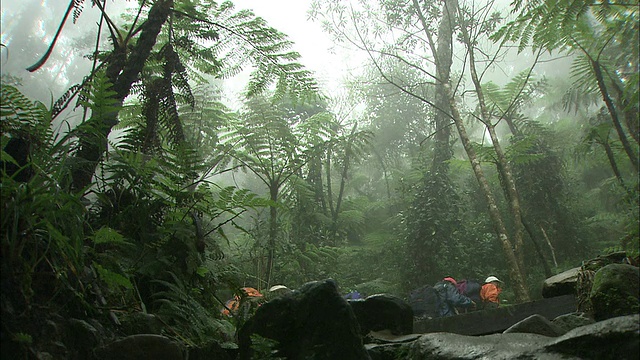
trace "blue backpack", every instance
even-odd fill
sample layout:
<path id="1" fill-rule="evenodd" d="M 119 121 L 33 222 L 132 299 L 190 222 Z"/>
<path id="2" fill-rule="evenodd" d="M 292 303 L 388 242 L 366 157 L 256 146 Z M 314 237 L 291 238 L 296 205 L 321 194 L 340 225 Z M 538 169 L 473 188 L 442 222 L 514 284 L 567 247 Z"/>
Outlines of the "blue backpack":
<path id="1" fill-rule="evenodd" d="M 425 285 L 416 289 L 415 289 L 410 292 L 408 301 L 413 311 L 415 317 L 428 318 L 435 318 L 439 316 L 438 308 L 440 303 L 440 297 L 432 285 Z"/>

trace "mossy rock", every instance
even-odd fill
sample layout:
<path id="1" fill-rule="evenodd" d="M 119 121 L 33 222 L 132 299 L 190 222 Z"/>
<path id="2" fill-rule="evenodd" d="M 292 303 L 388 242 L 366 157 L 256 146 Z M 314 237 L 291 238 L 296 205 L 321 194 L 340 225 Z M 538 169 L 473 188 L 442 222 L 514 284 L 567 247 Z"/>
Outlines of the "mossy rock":
<path id="1" fill-rule="evenodd" d="M 640 275 L 638 267 L 625 264 L 611 264 L 603 267 L 596 272 L 590 294 L 590 299 L 593 306 L 593 315 L 595 320 L 599 321 L 614 317 L 633 314 L 637 314 L 640 310 Z"/>

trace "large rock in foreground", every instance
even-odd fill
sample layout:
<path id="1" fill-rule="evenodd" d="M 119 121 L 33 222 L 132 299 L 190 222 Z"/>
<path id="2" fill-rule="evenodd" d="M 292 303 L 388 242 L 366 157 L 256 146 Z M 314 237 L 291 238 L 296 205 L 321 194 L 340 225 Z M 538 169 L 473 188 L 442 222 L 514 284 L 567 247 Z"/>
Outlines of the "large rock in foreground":
<path id="1" fill-rule="evenodd" d="M 595 274 L 589 298 L 593 308 L 593 317 L 597 320 L 602 320 L 618 316 L 638 313 L 640 306 L 640 276 L 638 267 L 626 264 L 609 264 L 598 270 Z"/>
<path id="2" fill-rule="evenodd" d="M 255 315 L 240 329 L 239 336 L 240 359 L 251 359 L 251 335 L 255 334 L 278 342 L 279 356 L 289 359 L 304 359 L 327 360 L 339 359 L 348 360 L 363 360 L 370 359 L 363 344 L 359 326 L 351 307 L 339 293 L 335 281 L 331 280 L 325 280 L 305 284 L 300 289 L 282 297 L 269 301 L 257 309 Z"/>
<path id="3" fill-rule="evenodd" d="M 413 333 L 413 312 L 409 304 L 405 301 L 397 297 L 386 294 L 377 294 L 369 296 L 365 299 L 349 300 L 348 302 L 352 308 L 360 326 L 362 335 L 365 335 L 372 331 L 390 330 L 392 334 L 399 335 L 404 335 Z"/>
<path id="4" fill-rule="evenodd" d="M 637 360 L 640 349 L 640 317 L 636 314 L 611 319 L 574 329 L 559 337 L 550 337 L 537 334 L 521 333 L 510 333 L 479 336 L 470 336 L 448 333 L 433 333 L 422 335 L 417 339 L 411 339 L 405 335 L 402 340 L 410 342 L 389 341 L 387 344 L 368 346 L 374 360 L 414 360 L 419 359 L 442 360 L 465 360 L 488 359 L 495 360 L 568 359 L 572 360 L 587 359 L 604 359 Z"/>

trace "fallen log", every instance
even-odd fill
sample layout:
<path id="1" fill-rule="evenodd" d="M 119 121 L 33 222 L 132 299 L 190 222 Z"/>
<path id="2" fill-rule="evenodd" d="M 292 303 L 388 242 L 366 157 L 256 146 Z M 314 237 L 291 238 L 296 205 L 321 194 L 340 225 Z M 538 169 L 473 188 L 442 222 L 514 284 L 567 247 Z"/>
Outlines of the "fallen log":
<path id="1" fill-rule="evenodd" d="M 414 333 L 421 333 L 445 332 L 466 335 L 483 335 L 499 333 L 505 330 L 516 323 L 534 314 L 538 314 L 550 320 L 558 316 L 574 312 L 576 311 L 576 299 L 575 295 L 563 295 L 510 306 L 504 306 L 499 308 L 480 311 L 471 312 L 454 316 L 414 321 Z"/>

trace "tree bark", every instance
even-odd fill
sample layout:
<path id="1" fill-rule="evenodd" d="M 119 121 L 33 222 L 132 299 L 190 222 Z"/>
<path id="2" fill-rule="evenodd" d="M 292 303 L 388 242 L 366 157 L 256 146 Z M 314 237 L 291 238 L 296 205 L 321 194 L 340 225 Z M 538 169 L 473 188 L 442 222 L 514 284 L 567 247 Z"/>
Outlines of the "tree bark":
<path id="1" fill-rule="evenodd" d="M 265 281 L 267 290 L 270 286 L 270 283 L 272 274 L 273 264 L 275 257 L 275 252 L 277 233 L 277 209 L 275 205 L 270 206 L 269 228 L 268 249 L 267 266 L 265 276 Z M 278 201 L 278 196 L 279 186 L 277 182 L 272 182 L 269 188 L 270 192 L 270 199 L 274 204 Z"/>
<path id="2" fill-rule="evenodd" d="M 487 108 L 482 88 L 476 68 L 475 55 L 474 48 L 467 29 L 462 18 L 462 12 L 458 7 L 458 12 L 461 26 L 461 30 L 465 44 L 468 50 L 471 77 L 475 88 L 481 112 L 482 119 L 489 134 L 499 162 L 498 170 L 502 173 L 505 183 L 506 190 L 509 195 L 507 200 L 509 205 L 513 221 L 514 231 L 513 236 L 514 250 L 522 276 L 524 276 L 524 250 L 523 233 L 524 227 L 521 220 L 521 211 L 519 197 L 510 166 L 504 152 L 501 147 L 499 139 L 495 131 L 495 126 L 491 124 L 490 114 Z"/>
<path id="3" fill-rule="evenodd" d="M 600 65 L 597 61 L 591 59 L 591 65 L 597 80 L 598 86 L 601 94 L 609 112 L 612 122 L 625 151 L 636 172 L 639 170 L 639 160 L 637 151 L 632 148 L 622 127 L 615 107 L 606 87 Z"/>
<path id="4" fill-rule="evenodd" d="M 454 28 L 453 17 L 455 13 L 455 7 L 452 0 L 446 0 L 443 2 L 442 17 L 438 27 L 437 45 L 433 40 L 428 28 L 428 23 L 422 12 L 417 0 L 413 0 L 413 4 L 420 20 L 435 60 L 436 66 L 436 90 L 434 102 L 435 116 L 434 114 L 435 130 L 435 136 L 434 157 L 432 162 L 431 169 L 434 174 L 447 174 L 449 169 L 447 165 L 453 154 L 450 142 L 451 135 L 450 122 L 450 107 L 444 86 L 450 82 L 450 70 L 452 63 L 452 56 L 453 52 L 452 48 L 453 28 Z"/>
<path id="5" fill-rule="evenodd" d="M 148 18 L 141 26 L 140 36 L 127 56 L 127 44 L 114 43 L 114 49 L 108 59 L 106 74 L 113 86 L 114 93 L 113 98 L 117 101 L 115 105 L 120 108 L 129 94 L 133 83 L 138 80 L 140 74 L 157 40 L 157 37 L 168 18 L 173 6 L 173 0 L 158 0 L 151 7 Z M 72 185 L 74 190 L 79 191 L 90 185 L 96 168 L 107 150 L 107 139 L 111 130 L 117 123 L 118 110 L 104 116 L 97 128 L 98 133 L 94 135 L 88 134 L 80 137 L 78 149 L 75 154 L 78 163 L 72 172 Z"/>
<path id="6" fill-rule="evenodd" d="M 345 146 L 345 152 L 343 166 L 339 191 L 338 196 L 336 200 L 336 205 L 332 220 L 333 225 L 332 232 L 335 238 L 337 234 L 337 227 L 338 217 L 340 213 L 342 201 L 344 194 L 344 190 L 348 173 L 351 155 L 351 147 L 354 135 L 356 131 L 357 127 L 357 122 L 353 127 L 349 136 L 347 139 L 347 143 Z"/>
<path id="7" fill-rule="evenodd" d="M 495 231 L 504 253 L 509 267 L 509 271 L 517 301 L 522 302 L 530 301 L 530 297 L 519 264 L 508 236 L 507 231 L 492 193 L 474 149 L 468 136 L 461 117 L 454 99 L 447 87 L 444 87 L 447 91 L 453 118 L 464 148 L 469 158 L 473 170 L 488 205 L 490 217 L 494 226 Z"/>

